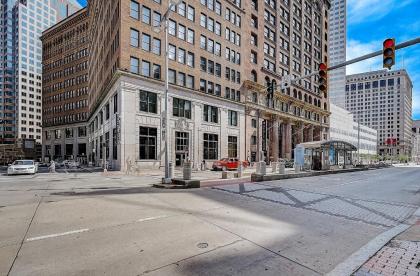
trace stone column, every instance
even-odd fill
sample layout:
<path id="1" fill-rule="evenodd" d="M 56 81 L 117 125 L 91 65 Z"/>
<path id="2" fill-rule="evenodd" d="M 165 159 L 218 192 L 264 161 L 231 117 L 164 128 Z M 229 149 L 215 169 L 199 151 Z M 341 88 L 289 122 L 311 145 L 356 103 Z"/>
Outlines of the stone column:
<path id="1" fill-rule="evenodd" d="M 297 144 L 303 143 L 304 141 L 304 124 L 301 124 L 298 129 L 297 132 L 298 132 L 297 135 L 298 139 L 297 140 Z"/>
<path id="2" fill-rule="evenodd" d="M 282 137 L 283 135 L 282 142 L 282 147 L 284 155 L 283 157 L 289 159 L 291 158 L 292 144 L 292 126 L 290 122 L 287 122 L 281 126 L 283 126 L 283 132 Z"/>
<path id="3" fill-rule="evenodd" d="M 272 131 L 273 131 L 272 148 L 273 161 L 276 162 L 278 161 L 279 157 L 279 122 L 276 118 L 273 123 L 274 123 Z"/>
<path id="4" fill-rule="evenodd" d="M 311 126 L 308 131 L 308 142 L 313 142 L 314 140 L 314 128 L 315 127 Z"/>

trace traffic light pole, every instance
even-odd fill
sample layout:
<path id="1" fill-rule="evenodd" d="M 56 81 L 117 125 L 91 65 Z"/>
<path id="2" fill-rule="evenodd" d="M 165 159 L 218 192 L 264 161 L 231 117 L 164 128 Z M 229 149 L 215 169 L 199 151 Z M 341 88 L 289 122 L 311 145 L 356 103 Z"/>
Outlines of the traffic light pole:
<path id="1" fill-rule="evenodd" d="M 349 65 L 368 59 L 378 56 L 383 55 L 383 50 L 379 50 L 379 51 L 364 55 L 360 57 L 344 62 L 327 68 L 327 71 L 331 71 Z M 420 43 L 420 37 L 413 39 L 399 44 L 395 46 L 395 50 L 401 49 Z M 313 73 L 300 77 L 293 79 L 289 79 L 290 83 L 295 83 L 303 79 L 309 78 L 313 76 L 318 75 L 318 71 L 313 72 Z M 278 85 L 276 86 L 280 88 L 280 89 L 284 89 L 284 81 L 283 81 Z"/>

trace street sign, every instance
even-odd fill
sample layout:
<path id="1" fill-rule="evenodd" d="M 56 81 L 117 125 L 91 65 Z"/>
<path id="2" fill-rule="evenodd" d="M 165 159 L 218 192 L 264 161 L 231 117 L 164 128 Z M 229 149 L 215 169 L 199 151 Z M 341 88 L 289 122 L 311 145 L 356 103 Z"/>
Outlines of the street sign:
<path id="1" fill-rule="evenodd" d="M 292 80 L 292 76 L 290 75 L 284 75 L 280 83 L 280 86 L 282 90 L 287 89 L 289 87 L 290 87 Z"/>

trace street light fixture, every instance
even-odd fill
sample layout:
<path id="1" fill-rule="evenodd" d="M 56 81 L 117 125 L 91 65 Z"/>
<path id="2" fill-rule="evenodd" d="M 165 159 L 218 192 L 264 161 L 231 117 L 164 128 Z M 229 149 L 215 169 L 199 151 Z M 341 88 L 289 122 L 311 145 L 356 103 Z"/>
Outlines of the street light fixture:
<path id="1" fill-rule="evenodd" d="M 158 25 L 153 26 L 154 31 L 158 33 L 160 32 L 162 27 L 162 23 L 164 23 L 165 37 L 165 98 L 165 109 L 164 115 L 164 119 L 161 133 L 164 137 L 165 149 L 165 175 L 161 182 L 164 184 L 170 184 L 172 180 L 169 170 L 170 163 L 169 165 L 168 138 L 169 131 L 168 122 L 169 124 L 168 99 L 169 82 L 168 78 L 169 70 L 168 65 L 169 61 L 168 56 L 168 50 L 169 46 L 168 39 L 168 23 L 169 17 L 171 10 L 181 3 L 182 0 L 169 0 L 169 6 Z"/>

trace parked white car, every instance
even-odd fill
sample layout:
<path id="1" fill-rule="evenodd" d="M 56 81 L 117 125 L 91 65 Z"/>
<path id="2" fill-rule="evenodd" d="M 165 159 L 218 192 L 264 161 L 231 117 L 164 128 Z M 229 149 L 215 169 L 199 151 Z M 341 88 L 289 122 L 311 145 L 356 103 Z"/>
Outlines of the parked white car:
<path id="1" fill-rule="evenodd" d="M 7 172 L 8 175 L 27 174 L 33 174 L 37 173 L 38 169 L 37 166 L 33 160 L 17 160 L 12 163 L 14 164 L 9 165 Z"/>

